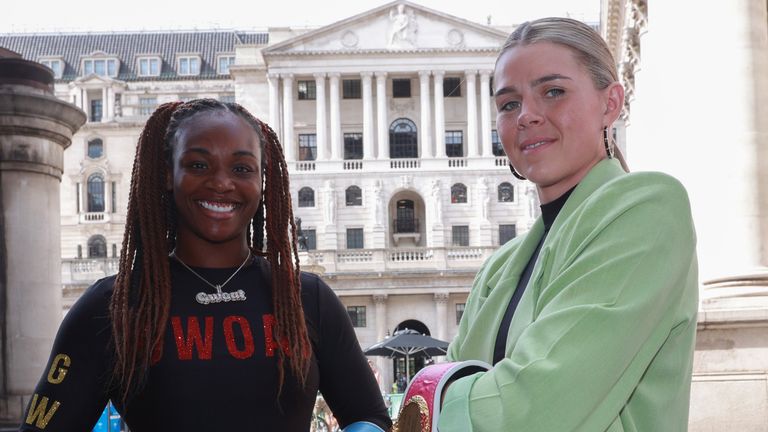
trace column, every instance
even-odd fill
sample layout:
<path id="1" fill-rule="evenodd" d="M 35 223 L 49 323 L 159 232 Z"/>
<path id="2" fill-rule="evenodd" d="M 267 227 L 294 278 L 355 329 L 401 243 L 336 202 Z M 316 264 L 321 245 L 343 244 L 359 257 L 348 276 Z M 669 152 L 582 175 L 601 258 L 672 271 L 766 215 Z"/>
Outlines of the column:
<path id="1" fill-rule="evenodd" d="M 448 316 L 448 307 L 449 293 L 434 293 L 435 308 L 436 324 L 437 325 L 435 338 L 442 340 L 448 340 L 447 330 Z"/>
<path id="2" fill-rule="evenodd" d="M 108 112 L 108 89 L 109 88 L 106 87 L 102 88 L 102 117 L 101 121 L 103 122 L 107 121 L 109 115 Z"/>
<path id="3" fill-rule="evenodd" d="M 284 149 L 286 161 L 290 162 L 295 160 L 296 146 L 294 135 L 293 102 L 293 74 L 287 74 L 283 76 L 283 113 L 284 121 L 282 142 Z"/>
<path id="4" fill-rule="evenodd" d="M 442 158 L 446 157 L 445 146 L 445 127 L 444 104 L 443 85 L 444 71 L 433 71 L 434 83 L 435 129 L 436 157 Z"/>
<path id="5" fill-rule="evenodd" d="M 317 157 L 318 160 L 327 160 L 326 141 L 327 126 L 326 121 L 326 106 L 325 83 L 325 73 L 314 74 L 316 85 L 316 135 Z"/>
<path id="6" fill-rule="evenodd" d="M 267 74 L 269 89 L 269 124 L 281 138 L 282 136 L 279 120 L 279 75 L 274 73 Z"/>
<path id="7" fill-rule="evenodd" d="M 364 159 L 374 159 L 374 153 L 373 112 L 372 89 L 372 73 L 368 72 L 361 72 L 363 92 L 363 129 Z"/>
<path id="8" fill-rule="evenodd" d="M 382 341 L 387 335 L 387 302 L 388 296 L 385 294 L 376 294 L 372 296 L 375 308 L 376 330 L 376 342 Z M 376 358 L 376 365 L 381 373 L 381 381 L 382 391 L 391 392 L 391 385 L 393 381 L 391 362 L 389 358 L 380 356 Z"/>
<path id="9" fill-rule="evenodd" d="M 387 97 L 386 88 L 387 72 L 378 72 L 375 74 L 376 78 L 376 91 L 377 113 L 377 139 L 378 159 L 388 159 L 389 157 L 388 121 L 387 110 Z"/>
<path id="10" fill-rule="evenodd" d="M 420 124 L 422 149 L 421 156 L 423 158 L 429 158 L 433 157 L 432 147 L 431 124 L 431 116 L 429 87 L 430 73 L 429 71 L 419 71 L 420 82 L 420 86 L 421 126 Z"/>
<path id="11" fill-rule="evenodd" d="M 476 77 L 477 71 L 473 70 L 465 71 L 467 107 L 467 139 L 468 157 L 474 157 L 478 156 L 477 135 L 477 100 Z"/>
<path id="12" fill-rule="evenodd" d="M 481 111 L 481 147 L 480 156 L 492 156 L 492 144 L 491 139 L 492 129 L 491 118 L 490 85 L 490 76 L 493 71 L 485 70 L 481 72 L 481 83 L 480 87 Z"/>
<path id="13" fill-rule="evenodd" d="M 342 159 L 343 155 L 341 143 L 340 103 L 340 90 L 339 85 L 340 77 L 340 73 L 329 73 L 330 87 L 330 129 L 331 135 L 330 139 L 331 143 L 331 160 L 337 160 Z"/>

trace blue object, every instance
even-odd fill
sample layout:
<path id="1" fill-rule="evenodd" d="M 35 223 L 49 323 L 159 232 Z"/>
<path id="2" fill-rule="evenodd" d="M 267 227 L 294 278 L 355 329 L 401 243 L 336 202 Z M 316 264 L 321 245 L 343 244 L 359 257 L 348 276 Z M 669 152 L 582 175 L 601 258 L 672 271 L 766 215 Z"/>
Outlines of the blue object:
<path id="1" fill-rule="evenodd" d="M 101 415 L 98 421 L 92 430 L 92 432 L 123 432 L 123 423 L 121 418 L 114 406 L 110 403 L 108 403 Z"/>
<path id="2" fill-rule="evenodd" d="M 372 423 L 364 421 L 359 421 L 361 422 L 356 422 L 351 424 L 344 428 L 342 432 L 385 432 L 380 427 Z"/>

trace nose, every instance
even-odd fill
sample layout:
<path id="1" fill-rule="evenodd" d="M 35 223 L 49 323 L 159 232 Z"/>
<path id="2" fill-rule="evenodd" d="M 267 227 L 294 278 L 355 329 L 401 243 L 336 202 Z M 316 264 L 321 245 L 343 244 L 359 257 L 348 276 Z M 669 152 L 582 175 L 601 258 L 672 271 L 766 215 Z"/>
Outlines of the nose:
<path id="1" fill-rule="evenodd" d="M 518 129 L 525 129 L 526 127 L 538 125 L 542 123 L 543 119 L 541 112 L 535 102 L 531 101 L 527 101 L 522 104 L 518 117 L 517 122 Z"/>
<path id="2" fill-rule="evenodd" d="M 233 189 L 234 185 L 231 177 L 229 172 L 225 169 L 219 169 L 214 172 L 209 178 L 207 182 L 207 186 L 213 190 L 218 193 L 222 193 L 227 192 Z"/>

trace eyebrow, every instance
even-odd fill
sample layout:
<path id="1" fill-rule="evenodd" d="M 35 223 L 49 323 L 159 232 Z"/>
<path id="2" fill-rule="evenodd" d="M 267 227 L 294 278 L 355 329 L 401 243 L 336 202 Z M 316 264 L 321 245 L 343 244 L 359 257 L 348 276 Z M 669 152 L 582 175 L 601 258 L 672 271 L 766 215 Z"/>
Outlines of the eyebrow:
<path id="1" fill-rule="evenodd" d="M 549 74 L 533 80 L 530 83 L 530 87 L 535 87 L 544 83 L 555 80 L 571 80 L 571 78 L 567 76 L 554 73 L 556 74 Z M 510 87 L 505 87 L 498 90 L 494 93 L 494 98 L 508 93 L 513 93 L 518 92 L 514 86 L 508 86 Z"/>
<path id="2" fill-rule="evenodd" d="M 204 148 L 198 147 L 192 147 L 184 151 L 184 154 L 189 153 L 197 153 L 207 155 L 211 155 L 211 152 Z M 257 157 L 253 152 L 246 150 L 239 150 L 234 152 L 233 151 L 233 156 L 239 157 L 248 156 L 255 158 Z"/>

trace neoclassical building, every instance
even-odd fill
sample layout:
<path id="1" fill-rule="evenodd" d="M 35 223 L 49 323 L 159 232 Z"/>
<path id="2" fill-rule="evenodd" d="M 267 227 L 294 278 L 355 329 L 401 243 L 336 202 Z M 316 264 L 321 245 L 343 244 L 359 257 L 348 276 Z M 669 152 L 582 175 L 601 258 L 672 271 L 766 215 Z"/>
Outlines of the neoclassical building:
<path id="1" fill-rule="evenodd" d="M 122 239 L 135 144 L 147 116 L 162 102 L 205 97 L 238 102 L 272 125 L 282 140 L 290 170 L 294 212 L 301 220 L 303 236 L 301 258 L 304 269 L 320 273 L 346 305 L 364 349 L 399 329 L 411 328 L 448 341 L 454 336 L 473 278 L 481 263 L 501 244 L 528 229 L 539 209 L 533 188 L 511 176 L 495 130 L 495 108 L 491 99 L 491 77 L 496 54 L 509 31 L 471 22 L 406 1 L 397 1 L 311 31 L 280 28 L 256 33 L 225 31 L 0 35 L 0 45 L 50 67 L 56 76 L 55 95 L 87 112 L 88 120 L 65 153 L 61 190 L 61 256 L 65 309 L 95 280 L 115 272 Z M 405 363 L 379 358 L 383 389 L 388 388 L 397 372 L 405 370 Z"/>

